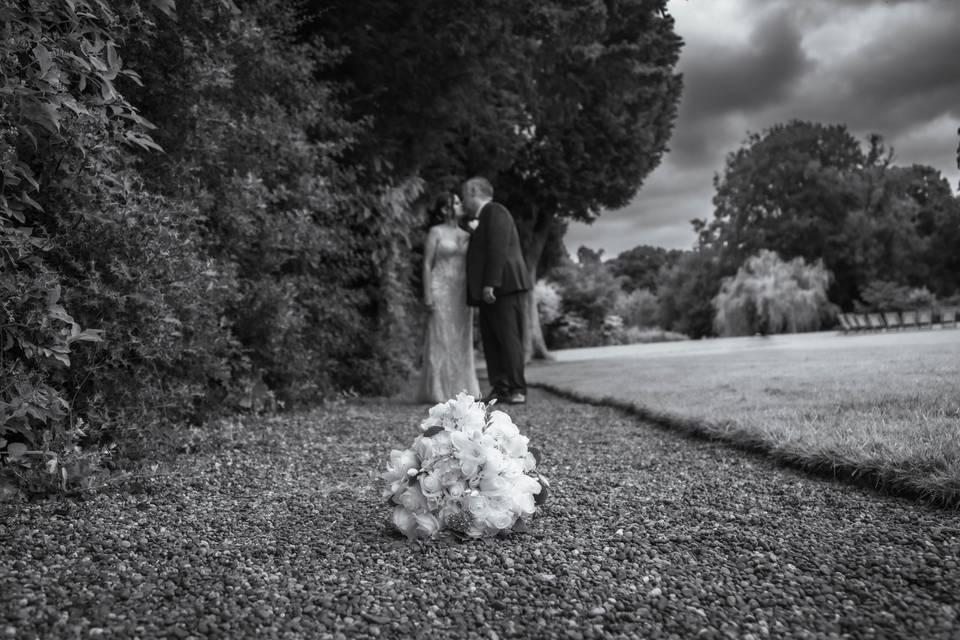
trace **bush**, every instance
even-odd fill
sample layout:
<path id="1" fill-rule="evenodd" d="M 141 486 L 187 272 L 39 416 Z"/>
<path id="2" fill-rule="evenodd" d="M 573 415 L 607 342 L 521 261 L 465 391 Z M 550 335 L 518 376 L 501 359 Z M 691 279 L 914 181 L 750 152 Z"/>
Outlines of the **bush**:
<path id="1" fill-rule="evenodd" d="M 923 307 L 933 307 L 936 303 L 936 298 L 926 287 L 920 288 L 914 288 L 887 281 L 877 280 L 870 282 L 861 293 L 862 303 L 858 301 L 855 305 L 857 312 L 876 312 L 913 310 Z"/>
<path id="2" fill-rule="evenodd" d="M 656 327 L 658 323 L 660 310 L 657 296 L 647 289 L 637 289 L 629 293 L 620 294 L 614 306 L 614 312 L 621 317 L 627 326 L 645 328 Z"/>
<path id="3" fill-rule="evenodd" d="M 748 259 L 733 278 L 724 278 L 721 290 L 713 300 L 716 310 L 715 328 L 722 336 L 786 333 L 816 330 L 830 313 L 832 308 L 826 297 L 831 276 L 820 261 L 813 265 L 807 265 L 801 257 L 785 263 L 774 251 L 761 250 L 759 254 Z"/>
<path id="4" fill-rule="evenodd" d="M 536 304 L 541 325 L 549 325 L 557 321 L 562 313 L 562 306 L 563 302 L 557 286 L 553 283 L 540 278 L 535 284 L 534 293 Z"/>
<path id="5" fill-rule="evenodd" d="M 634 326 L 630 326 L 625 329 L 622 336 L 623 344 L 653 343 L 679 341 L 688 340 L 688 337 L 682 334 L 657 328 L 643 328 Z"/>
<path id="6" fill-rule="evenodd" d="M 185 423 L 199 424 L 215 409 L 257 409 L 314 400 L 341 389 L 388 393 L 407 374 L 411 353 L 408 230 L 415 226 L 409 210 L 424 186 L 419 180 L 391 181 L 380 169 L 345 160 L 354 134 L 366 125 L 345 120 L 334 85 L 317 80 L 318 70 L 341 56 L 318 43 L 298 44 L 291 37 L 299 22 L 296 6 L 275 0 L 252 3 L 181 3 L 178 22 L 167 19 L 173 4 L 161 0 L 145 3 L 54 0 L 5 10 L 5 45 L 0 52 L 1 88 L 18 99 L 0 103 L 0 475 L 34 491 L 87 486 L 117 436 L 133 443 L 155 425 L 174 435 Z M 124 66 L 116 52 L 123 41 L 125 59 L 143 71 L 142 80 Z M 159 155 L 145 115 L 159 125 L 152 133 L 167 151 Z"/>
<path id="7" fill-rule="evenodd" d="M 621 290 L 618 280 L 598 257 L 591 258 L 588 251 L 580 248 L 581 262 L 565 264 L 551 271 L 548 278 L 555 283 L 562 299 L 562 307 L 565 314 L 572 314 L 584 320 L 595 330 L 599 330 L 606 317 L 612 313 Z"/>
<path id="8" fill-rule="evenodd" d="M 417 179 L 394 183 L 381 170 L 347 159 L 353 141 L 366 124 L 348 122 L 339 100 L 339 86 L 317 79 L 343 56 L 319 43 L 300 43 L 294 38 L 300 24 L 296 6 L 277 0 L 261 0 L 238 11 L 226 4 L 178 3 L 178 28 L 145 31 L 129 54 L 144 66 L 144 88 L 129 88 L 145 104 L 145 114 L 158 124 L 157 140 L 168 150 L 166 156 L 142 158 L 143 172 L 151 176 L 151 186 L 181 201 L 195 203 L 205 223 L 204 241 L 210 254 L 236 271 L 239 295 L 224 309 L 253 372 L 230 397 L 247 406 L 272 397 L 258 390 L 271 389 L 280 403 L 299 404 L 314 401 L 342 388 L 367 393 L 388 393 L 407 375 L 414 341 L 407 320 L 413 303 L 408 232 L 416 226 L 408 210 L 424 185 Z"/>
<path id="9" fill-rule="evenodd" d="M 713 321 L 715 310 L 711 302 L 720 287 L 721 279 L 717 259 L 707 251 L 702 249 L 684 253 L 676 263 L 662 270 L 658 282 L 659 320 L 658 325 L 668 330 L 694 338 L 698 338 L 714 335 Z"/>
<path id="10" fill-rule="evenodd" d="M 148 125 L 129 102 L 117 93 L 113 83 L 124 77 L 135 78 L 116 54 L 123 21 L 106 3 L 60 0 L 4 10 L 4 46 L 0 51 L 0 75 L 5 93 L 18 99 L 0 101 L 0 183 L 0 298 L 5 316 L 0 333 L 0 448 L 8 464 L 2 474 L 13 474 L 37 490 L 45 484 L 64 490 L 68 480 L 82 485 L 90 466 L 76 446 L 83 435 L 77 404 L 88 417 L 95 417 L 94 405 L 102 404 L 97 388 L 105 389 L 113 385 L 90 381 L 96 372 L 88 366 L 94 352 L 74 347 L 101 341 L 101 329 L 83 329 L 84 324 L 100 325 L 106 320 L 102 313 L 84 313 L 89 291 L 110 295 L 96 288 L 111 276 L 104 272 L 100 281 L 88 281 L 99 267 L 86 259 L 90 255 L 69 250 L 102 240 L 98 230 L 124 206 L 130 172 L 125 169 L 132 147 L 157 148 L 146 132 Z M 99 246 L 100 267 L 107 265 L 114 247 Z M 119 270 L 139 269 L 146 265 L 121 263 Z M 127 385 L 138 383 L 120 376 L 112 381 Z M 132 319 L 123 326 L 138 331 Z"/>

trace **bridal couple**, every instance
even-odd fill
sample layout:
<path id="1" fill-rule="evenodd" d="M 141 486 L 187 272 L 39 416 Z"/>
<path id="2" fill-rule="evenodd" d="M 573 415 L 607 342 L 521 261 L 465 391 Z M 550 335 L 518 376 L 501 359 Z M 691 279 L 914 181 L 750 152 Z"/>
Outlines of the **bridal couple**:
<path id="1" fill-rule="evenodd" d="M 493 188 L 486 178 L 474 177 L 463 183 L 460 194 L 451 193 L 440 198 L 433 209 L 436 223 L 427 233 L 423 271 L 424 301 L 430 312 L 423 355 L 423 365 L 417 397 L 418 402 L 442 403 L 463 390 L 477 398 L 480 392 L 474 364 L 472 307 L 479 307 L 479 327 L 491 391 L 482 401 L 503 404 L 522 404 L 526 402 L 526 385 L 524 375 L 525 292 L 531 288 L 514 219 L 506 208 L 493 200 Z"/>

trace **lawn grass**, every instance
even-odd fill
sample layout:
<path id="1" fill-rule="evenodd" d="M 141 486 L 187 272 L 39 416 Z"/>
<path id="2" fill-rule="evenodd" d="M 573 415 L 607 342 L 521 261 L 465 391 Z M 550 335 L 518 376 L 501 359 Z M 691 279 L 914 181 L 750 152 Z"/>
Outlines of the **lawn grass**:
<path id="1" fill-rule="evenodd" d="M 943 503 L 960 504 L 960 331 L 949 330 L 923 336 L 904 334 L 856 337 L 825 335 L 794 343 L 759 339 L 729 343 L 736 348 L 725 348 L 721 340 L 697 352 L 696 342 L 689 349 L 646 353 L 634 348 L 630 357 L 616 357 L 618 352 L 607 350 L 603 359 L 551 363 L 532 367 L 527 378 L 533 383 L 578 399 L 619 406 L 660 424 L 763 451 L 787 463 L 842 476 Z"/>

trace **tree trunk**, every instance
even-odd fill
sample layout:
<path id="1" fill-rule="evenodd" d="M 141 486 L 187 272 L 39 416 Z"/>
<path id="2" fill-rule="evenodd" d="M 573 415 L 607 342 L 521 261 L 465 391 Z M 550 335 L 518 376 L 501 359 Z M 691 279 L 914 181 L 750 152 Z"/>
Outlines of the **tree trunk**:
<path id="1" fill-rule="evenodd" d="M 524 334 L 525 359 L 528 362 L 534 359 L 551 361 L 552 357 L 546 346 L 540 321 L 533 288 L 525 295 L 527 306 L 526 330 Z M 546 244 L 554 219 L 552 214 L 538 212 L 532 234 L 532 238 L 524 256 L 531 282 L 536 283 L 537 279 L 537 267 Z"/>

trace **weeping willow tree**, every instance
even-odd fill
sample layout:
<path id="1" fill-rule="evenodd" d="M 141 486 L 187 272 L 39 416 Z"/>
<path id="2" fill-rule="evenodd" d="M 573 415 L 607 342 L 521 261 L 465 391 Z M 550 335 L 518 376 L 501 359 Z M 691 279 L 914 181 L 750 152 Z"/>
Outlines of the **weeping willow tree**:
<path id="1" fill-rule="evenodd" d="M 725 278 L 720 291 L 712 301 L 716 310 L 715 328 L 721 336 L 735 336 L 760 334 L 791 333 L 816 330 L 831 313 L 832 305 L 828 302 L 827 293 L 831 275 L 820 260 L 813 264 L 807 264 L 801 257 L 784 262 L 777 253 L 769 250 L 761 250 L 757 255 L 748 258 L 733 277 Z"/>

